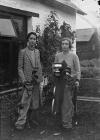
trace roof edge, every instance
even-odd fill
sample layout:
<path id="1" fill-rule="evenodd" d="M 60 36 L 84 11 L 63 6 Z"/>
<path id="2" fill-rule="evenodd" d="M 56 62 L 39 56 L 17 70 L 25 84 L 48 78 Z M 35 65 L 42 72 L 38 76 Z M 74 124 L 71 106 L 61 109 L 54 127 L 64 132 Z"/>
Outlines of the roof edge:
<path id="1" fill-rule="evenodd" d="M 88 15 L 86 13 L 73 3 L 70 1 L 66 1 L 56 0 L 54 1 L 62 4 L 65 6 L 67 6 L 75 10 L 78 14 L 83 15 Z"/>
<path id="2" fill-rule="evenodd" d="M 39 14 L 34 12 L 26 11 L 27 10 L 17 9 L 15 8 L 2 5 L 0 5 L 0 11 L 5 12 L 5 11 L 9 13 L 13 13 L 23 15 L 28 17 L 32 16 L 35 17 L 39 17 Z"/>

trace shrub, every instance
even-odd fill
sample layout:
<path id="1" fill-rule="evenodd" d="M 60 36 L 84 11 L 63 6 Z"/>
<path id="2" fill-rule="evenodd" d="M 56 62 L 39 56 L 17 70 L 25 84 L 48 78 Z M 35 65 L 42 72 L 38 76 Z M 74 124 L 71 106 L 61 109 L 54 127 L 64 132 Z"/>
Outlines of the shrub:
<path id="1" fill-rule="evenodd" d="M 50 14 L 49 16 L 48 14 L 47 23 L 45 26 L 45 27 L 42 37 L 41 36 L 40 41 L 38 45 L 41 47 L 39 47 L 41 54 L 41 60 L 43 65 L 43 69 L 44 73 L 47 73 L 47 75 L 50 75 L 52 71 L 52 63 L 54 62 L 55 54 L 57 51 L 58 50 L 60 49 L 60 36 L 58 36 L 58 30 L 59 32 L 58 24 L 57 15 L 55 11 L 51 11 Z"/>
<path id="2" fill-rule="evenodd" d="M 100 76 L 100 68 L 99 64 L 100 66 L 99 62 L 100 64 L 100 59 L 93 59 L 89 60 L 84 60 L 80 62 L 81 66 L 81 77 L 84 78 L 99 78 Z"/>

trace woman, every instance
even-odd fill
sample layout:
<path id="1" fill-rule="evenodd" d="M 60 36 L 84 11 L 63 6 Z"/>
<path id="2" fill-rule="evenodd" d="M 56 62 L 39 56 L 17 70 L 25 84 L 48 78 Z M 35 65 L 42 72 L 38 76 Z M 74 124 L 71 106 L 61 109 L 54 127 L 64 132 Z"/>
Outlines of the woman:
<path id="1" fill-rule="evenodd" d="M 59 113 L 57 114 L 61 113 L 62 123 L 63 127 L 66 128 L 72 128 L 72 122 L 73 110 L 72 95 L 72 91 L 71 87 L 67 84 L 66 83 L 63 79 L 62 77 L 60 80 L 56 81 L 57 83 L 57 85 L 55 93 L 55 110 L 56 114 Z M 72 46 L 71 42 L 69 38 L 63 38 L 62 41 L 62 52 L 58 53 L 57 54 L 55 58 L 55 63 L 59 63 L 66 62 L 66 63 L 71 69 L 71 75 L 73 75 L 75 79 L 75 82 L 76 86 L 79 86 L 80 76 L 81 76 L 80 67 L 79 59 L 77 55 L 71 52 L 71 46 Z"/>
<path id="2" fill-rule="evenodd" d="M 27 114 L 30 107 L 34 110 L 34 114 L 35 113 L 39 106 L 39 87 L 40 83 L 42 80 L 42 70 L 40 61 L 40 57 L 39 50 L 35 48 L 36 44 L 37 37 L 36 33 L 32 32 L 30 32 L 27 36 L 27 44 L 26 48 L 21 50 L 19 54 L 18 63 L 18 71 L 19 77 L 22 83 L 23 87 L 23 94 L 21 102 L 21 106 L 22 106 L 19 111 L 19 116 L 17 122 L 15 124 L 16 128 L 19 129 L 23 129 L 26 122 Z M 34 77 L 35 75 L 35 79 Z"/>

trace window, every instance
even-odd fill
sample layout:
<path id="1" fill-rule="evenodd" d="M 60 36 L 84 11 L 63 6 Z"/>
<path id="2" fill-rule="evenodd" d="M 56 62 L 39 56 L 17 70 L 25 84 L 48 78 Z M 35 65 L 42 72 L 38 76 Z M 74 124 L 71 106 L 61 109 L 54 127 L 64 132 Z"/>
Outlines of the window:
<path id="1" fill-rule="evenodd" d="M 4 16 L 0 15 L 0 91 L 1 91 L 12 88 L 17 86 L 18 76 L 17 67 L 18 59 L 18 55 L 19 49 L 24 47 L 25 37 L 26 39 L 27 27 L 27 22 L 26 17 L 17 15 L 13 15 L 7 14 L 7 17 L 6 15 Z"/>
<path id="2" fill-rule="evenodd" d="M 16 33 L 13 26 L 11 19 L 8 19 L 0 18 L 0 36 L 5 36 L 12 37 L 16 37 Z"/>

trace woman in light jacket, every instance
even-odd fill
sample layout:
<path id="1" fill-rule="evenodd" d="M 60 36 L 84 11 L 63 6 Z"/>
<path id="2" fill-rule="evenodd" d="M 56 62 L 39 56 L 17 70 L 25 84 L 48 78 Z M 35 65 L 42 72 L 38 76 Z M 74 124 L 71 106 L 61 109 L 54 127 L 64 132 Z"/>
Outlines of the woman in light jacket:
<path id="1" fill-rule="evenodd" d="M 20 108 L 19 112 L 19 116 L 17 122 L 15 124 L 16 128 L 19 129 L 23 129 L 25 125 L 27 117 L 27 114 L 30 107 L 34 112 L 32 113 L 36 114 L 39 107 L 39 90 L 40 82 L 42 82 L 42 70 L 40 60 L 40 55 L 39 50 L 35 48 L 36 46 L 36 44 L 37 36 L 35 32 L 30 32 L 27 36 L 27 45 L 25 49 L 20 50 L 18 60 L 18 71 L 19 77 L 23 86 L 23 94 L 21 102 L 22 107 Z M 33 81 L 33 73 L 35 69 L 36 71 L 37 78 L 34 85 Z M 33 86 L 27 86 L 27 89 L 26 87 L 26 83 L 31 83 L 29 84 Z M 28 87 L 29 87 L 31 88 L 28 89 Z"/>

